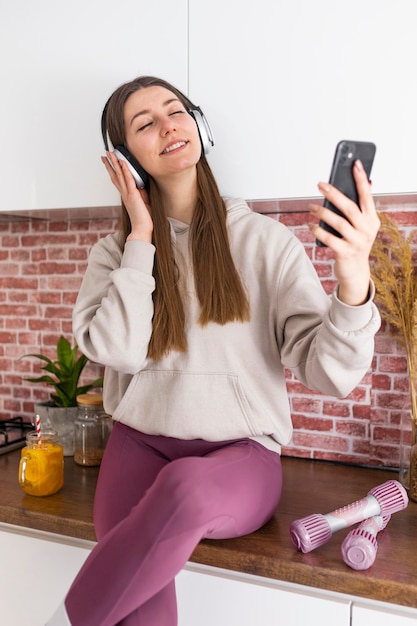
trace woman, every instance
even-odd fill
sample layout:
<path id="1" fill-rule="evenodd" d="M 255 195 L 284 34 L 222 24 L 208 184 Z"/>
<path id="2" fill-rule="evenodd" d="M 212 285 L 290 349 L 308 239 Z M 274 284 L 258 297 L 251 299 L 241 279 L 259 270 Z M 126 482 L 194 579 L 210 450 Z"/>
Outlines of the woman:
<path id="1" fill-rule="evenodd" d="M 105 237 L 93 248 L 73 315 L 74 333 L 81 350 L 92 360 L 105 365 L 104 403 L 115 422 L 100 470 L 95 502 L 95 525 L 98 542 L 74 582 L 66 598 L 49 624 L 71 624 L 75 626 L 175 626 L 177 619 L 174 579 L 202 538 L 229 538 L 256 531 L 273 516 L 281 494 L 280 446 L 290 441 L 292 429 L 283 367 L 290 368 L 304 385 L 327 394 L 344 397 L 357 385 L 371 364 L 374 335 L 379 326 L 379 315 L 372 301 L 373 290 L 368 258 L 379 224 L 366 175 L 359 161 L 353 166 L 361 208 L 326 183 L 319 183 L 321 193 L 344 212 L 348 221 L 317 204 L 310 207 L 311 214 L 341 232 L 342 238 L 335 237 L 315 224 L 310 226 L 314 236 L 333 250 L 338 287 L 331 297 L 326 296 L 302 245 L 283 225 L 251 211 L 243 200 L 222 200 L 204 154 L 207 149 L 192 103 L 172 85 L 152 77 L 141 77 L 117 89 L 106 106 L 103 125 L 117 151 L 102 160 L 123 201 L 124 232 Z M 139 189 L 124 157 L 125 153 L 146 181 L 146 188 Z"/>

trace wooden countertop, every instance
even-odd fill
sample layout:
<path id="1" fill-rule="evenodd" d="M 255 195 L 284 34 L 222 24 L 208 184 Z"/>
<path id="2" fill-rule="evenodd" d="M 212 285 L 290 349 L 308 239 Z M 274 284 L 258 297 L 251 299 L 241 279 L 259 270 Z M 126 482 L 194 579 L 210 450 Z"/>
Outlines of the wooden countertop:
<path id="1" fill-rule="evenodd" d="M 417 503 L 410 502 L 407 509 L 393 515 L 386 529 L 378 535 L 378 553 L 374 565 L 366 571 L 354 571 L 344 564 L 340 554 L 340 545 L 349 528 L 335 534 L 329 543 L 308 554 L 298 553 L 291 541 L 289 531 L 291 521 L 315 513 L 326 513 L 364 497 L 372 487 L 397 477 L 396 472 L 348 466 L 342 464 L 289 458 L 283 458 L 284 484 L 281 502 L 273 519 L 259 531 L 241 538 L 221 541 L 208 540 L 202 541 L 189 560 L 208 565 L 356 596 L 417 608 Z M 76 465 L 71 457 L 65 458 L 65 484 L 59 493 L 45 498 L 28 496 L 20 489 L 17 479 L 20 450 L 0 456 L 0 522 L 96 541 L 92 520 L 93 501 L 98 468 L 84 468 Z"/>

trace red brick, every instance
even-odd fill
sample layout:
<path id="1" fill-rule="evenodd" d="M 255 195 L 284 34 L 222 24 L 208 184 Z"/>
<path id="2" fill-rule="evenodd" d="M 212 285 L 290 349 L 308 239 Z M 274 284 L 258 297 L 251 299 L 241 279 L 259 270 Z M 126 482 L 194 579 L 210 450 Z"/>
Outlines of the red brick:
<path id="1" fill-rule="evenodd" d="M 68 256 L 68 248 L 64 247 L 58 247 L 60 248 L 53 247 L 49 247 L 47 250 L 47 258 L 49 261 L 66 260 L 67 260 Z"/>
<path id="2" fill-rule="evenodd" d="M 314 460 L 331 461 L 336 461 L 344 463 L 348 463 L 358 465 L 362 465 L 367 464 L 368 455 L 356 455 L 343 453 L 331 452 L 314 451 L 313 456 Z"/>
<path id="3" fill-rule="evenodd" d="M 55 246 L 60 245 L 65 246 L 76 245 L 77 243 L 76 235 L 71 234 L 63 235 L 58 235 L 54 233 L 49 234 L 44 234 L 40 237 L 39 235 L 29 235 L 22 237 L 22 246 L 31 248 L 29 247 L 37 248 L 40 246 L 46 248 L 49 246 Z"/>
<path id="4" fill-rule="evenodd" d="M 13 249 L 10 253 L 10 257 L 13 261 L 21 263 L 22 262 L 26 262 L 30 260 L 30 252 L 27 250 L 19 248 L 20 249 L 14 250 Z"/>
<path id="5" fill-rule="evenodd" d="M 390 390 L 391 388 L 391 380 L 392 380 L 390 376 L 386 374 L 374 374 L 372 377 L 372 385 L 373 389 L 380 390 Z"/>
<path id="6" fill-rule="evenodd" d="M 77 299 L 78 293 L 78 292 L 65 292 L 62 294 L 62 298 L 63 304 L 70 305 L 74 305 Z"/>
<path id="7" fill-rule="evenodd" d="M 405 356 L 381 356 L 379 359 L 379 366 L 380 372 L 394 372 L 403 373 L 407 371 L 407 362 Z"/>
<path id="8" fill-rule="evenodd" d="M 398 375 L 393 378 L 393 389 L 396 391 L 402 391 L 406 393 L 408 393 L 410 388 L 409 383 L 409 378 L 407 374 L 403 375 Z"/>
<path id="9" fill-rule="evenodd" d="M 375 426 L 373 429 L 373 439 L 375 442 L 392 443 L 399 443 L 400 439 L 400 432 L 398 428 L 394 428 Z"/>
<path id="10" fill-rule="evenodd" d="M 371 447 L 370 440 L 368 439 L 354 438 L 356 439 L 352 439 L 352 453 L 365 456 L 369 459 L 370 457 L 370 453 Z"/>
<path id="11" fill-rule="evenodd" d="M 368 430 L 366 424 L 355 421 L 341 420 L 336 421 L 336 432 L 339 434 L 347 435 L 351 437 L 357 437 L 364 438 L 368 436 Z"/>
<path id="12" fill-rule="evenodd" d="M 81 248 L 71 249 L 71 247 L 68 251 L 68 258 L 75 261 L 78 260 L 87 261 L 88 257 L 88 252 L 85 248 Z"/>
<path id="13" fill-rule="evenodd" d="M 326 278 L 333 277 L 333 271 L 331 267 L 329 265 L 325 264 L 315 264 L 315 269 L 317 273 L 320 278 Z"/>
<path id="14" fill-rule="evenodd" d="M 63 221 L 61 222 L 51 222 L 50 226 L 49 227 L 50 232 L 65 232 L 69 230 L 69 225 L 68 221 Z"/>
<path id="15" fill-rule="evenodd" d="M 312 458 L 312 451 L 306 450 L 305 448 L 301 448 L 283 447 L 282 450 L 282 456 L 301 458 Z"/>
<path id="16" fill-rule="evenodd" d="M 302 225 L 300 226 L 304 226 L 310 221 L 311 221 L 309 217 L 309 213 L 305 212 L 299 213 L 294 212 L 290 213 L 283 214 L 280 218 L 280 222 L 286 225 L 287 227 L 292 226 L 292 227 Z"/>
<path id="17" fill-rule="evenodd" d="M 47 284 L 46 288 L 60 290 L 64 289 L 66 290 L 73 289 L 77 291 L 79 290 L 81 283 L 82 277 L 78 276 L 65 276 L 65 284 L 63 284 L 62 277 L 48 277 Z"/>
<path id="18" fill-rule="evenodd" d="M 0 289 L 19 290 L 23 289 L 28 290 L 34 290 L 38 288 L 38 279 L 36 278 L 30 279 L 26 278 L 22 278 L 15 276 L 8 278 L 0 278 Z"/>
<path id="19" fill-rule="evenodd" d="M 295 445 L 300 446 L 323 450 L 342 452 L 348 451 L 348 442 L 346 438 L 317 435 L 306 433 L 301 433 L 295 432 L 293 439 Z"/>
<path id="20" fill-rule="evenodd" d="M 100 238 L 98 233 L 93 233 L 90 231 L 88 231 L 83 234 L 79 236 L 79 245 L 81 246 L 85 246 L 89 248 L 95 244 L 98 240 Z"/>
<path id="21" fill-rule="evenodd" d="M 322 285 L 324 290 L 327 294 L 331 294 L 334 290 L 336 286 L 336 283 L 337 282 L 328 280 L 329 281 L 322 281 Z"/>
<path id="22" fill-rule="evenodd" d="M 306 397 L 301 398 L 297 397 L 293 397 L 292 402 L 292 409 L 294 412 L 313 413 L 319 413 L 321 410 L 322 404 L 320 400 L 313 399 Z"/>
<path id="23" fill-rule="evenodd" d="M 2 239 L 2 247 L 5 248 L 10 248 L 15 247 L 15 248 L 19 247 L 20 243 L 19 237 L 7 236 L 3 236 Z"/>
<path id="24" fill-rule="evenodd" d="M 355 405 L 355 403 L 352 407 L 352 415 L 354 418 L 361 419 L 367 419 L 369 422 L 371 415 L 371 407 L 369 404 L 365 405 Z"/>
<path id="25" fill-rule="evenodd" d="M 71 319 L 72 315 L 72 308 L 68 307 L 60 306 L 51 307 L 53 306 L 47 306 L 44 311 L 44 319 L 50 319 L 54 320 L 59 319 Z"/>
<path id="26" fill-rule="evenodd" d="M 49 276 L 55 274 L 74 274 L 76 267 L 74 263 L 45 262 L 39 264 L 39 273 L 44 274 Z"/>
<path id="27" fill-rule="evenodd" d="M 381 465 L 393 467 L 398 467 L 399 463 L 399 449 L 395 446 L 373 445 L 371 451 L 370 461 L 373 461 Z"/>
<path id="28" fill-rule="evenodd" d="M 53 292 L 47 291 L 39 291 L 37 295 L 37 301 L 42 304 L 61 304 L 62 300 L 62 292 L 58 291 Z"/>
<path id="29" fill-rule="evenodd" d="M 0 331 L 0 343 L 4 345 L 6 343 L 16 344 L 16 333 Z"/>
<path id="30" fill-rule="evenodd" d="M 288 382 L 287 385 L 288 392 L 295 396 L 297 395 L 310 396 L 316 395 L 317 396 L 322 395 L 317 392 L 311 391 L 308 389 L 297 380 L 295 379 L 291 379 L 291 382 Z"/>
<path id="31" fill-rule="evenodd" d="M 303 429 L 311 431 L 318 431 L 325 432 L 332 431 L 334 427 L 334 421 L 330 419 L 312 417 L 303 415 L 293 414 L 292 418 L 293 420 L 293 425 L 295 429 Z"/>
<path id="32" fill-rule="evenodd" d="M 338 417 L 349 417 L 351 413 L 351 408 L 350 404 L 348 404 L 341 402 L 335 402 L 325 401 L 323 404 L 323 414 Z"/>
<path id="33" fill-rule="evenodd" d="M 15 303 L 24 303 L 28 302 L 28 292 L 26 291 L 13 291 L 8 293 L 8 300 L 10 304 Z"/>
<path id="34" fill-rule="evenodd" d="M 404 407 L 404 397 L 402 394 L 392 393 L 377 392 L 373 394 L 375 401 L 375 406 L 383 408 L 391 407 L 396 409 Z"/>
<path id="35" fill-rule="evenodd" d="M 31 259 L 32 263 L 34 263 L 46 260 L 47 256 L 46 248 L 40 248 L 38 249 L 32 250 L 31 255 Z"/>

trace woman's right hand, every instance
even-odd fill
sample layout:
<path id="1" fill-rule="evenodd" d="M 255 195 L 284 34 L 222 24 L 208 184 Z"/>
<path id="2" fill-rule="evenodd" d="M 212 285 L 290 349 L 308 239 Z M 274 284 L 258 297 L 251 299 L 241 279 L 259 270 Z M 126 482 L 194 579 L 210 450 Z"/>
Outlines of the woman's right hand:
<path id="1" fill-rule="evenodd" d="M 129 215 L 131 223 L 131 232 L 127 238 L 127 240 L 139 239 L 150 243 L 152 239 L 153 225 L 150 208 L 148 195 L 145 189 L 138 189 L 134 179 L 127 165 L 124 161 L 119 161 L 115 155 L 111 152 L 107 152 L 107 157 L 101 157 L 112 182 L 120 194 L 124 205 Z"/>

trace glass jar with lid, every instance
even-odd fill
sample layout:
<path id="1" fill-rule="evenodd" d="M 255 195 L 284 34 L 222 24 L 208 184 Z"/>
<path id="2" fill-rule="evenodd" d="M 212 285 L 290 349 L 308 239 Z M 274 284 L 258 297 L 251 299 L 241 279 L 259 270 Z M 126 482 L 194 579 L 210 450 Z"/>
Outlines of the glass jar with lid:
<path id="1" fill-rule="evenodd" d="M 74 424 L 74 460 L 77 464 L 85 466 L 96 466 L 100 465 L 104 451 L 112 426 L 112 419 L 104 411 L 102 394 L 96 393 L 88 393 L 77 396 L 77 403 L 79 408 L 79 412 Z"/>

